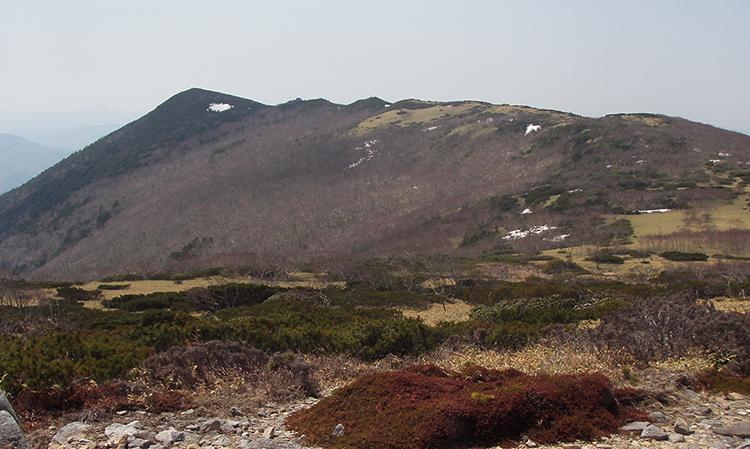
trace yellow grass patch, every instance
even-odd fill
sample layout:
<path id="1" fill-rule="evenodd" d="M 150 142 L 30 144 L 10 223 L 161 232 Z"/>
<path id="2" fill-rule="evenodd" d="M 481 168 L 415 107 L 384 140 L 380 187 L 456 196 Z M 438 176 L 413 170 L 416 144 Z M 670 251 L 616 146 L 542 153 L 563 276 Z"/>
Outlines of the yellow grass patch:
<path id="1" fill-rule="evenodd" d="M 400 309 L 404 317 L 413 318 L 421 318 L 425 324 L 432 326 L 439 324 L 441 322 L 456 321 L 467 321 L 469 318 L 469 313 L 473 307 L 460 300 L 454 299 L 449 302 L 441 304 L 433 304 L 426 310 L 419 311 L 404 308 Z"/>
<path id="2" fill-rule="evenodd" d="M 652 127 L 656 127 L 665 126 L 669 124 L 668 119 L 663 117 L 653 116 L 647 116 L 628 114 L 623 114 L 621 115 L 617 115 L 621 118 L 629 121 L 638 122 L 646 125 Z"/>

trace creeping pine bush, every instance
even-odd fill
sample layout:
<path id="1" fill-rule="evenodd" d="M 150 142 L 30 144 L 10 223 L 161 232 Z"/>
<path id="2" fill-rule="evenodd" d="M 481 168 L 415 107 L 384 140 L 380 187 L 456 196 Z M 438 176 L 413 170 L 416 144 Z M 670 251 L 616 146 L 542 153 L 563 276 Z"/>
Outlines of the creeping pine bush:
<path id="1" fill-rule="evenodd" d="M 710 304 L 700 304 L 685 295 L 673 295 L 671 296 L 660 296 L 635 302 L 601 318 L 600 325 L 591 330 L 591 337 L 597 346 L 629 353 L 642 363 L 686 355 L 690 350 L 699 349 L 716 354 L 724 354 L 718 362 L 734 361 L 745 375 L 750 374 L 750 315 L 718 311 Z"/>
<path id="2" fill-rule="evenodd" d="M 287 427 L 310 436 L 313 443 L 333 448 L 388 448 L 431 449 L 480 445 L 506 445 L 526 435 L 535 442 L 547 443 L 596 438 L 615 431 L 623 421 L 639 414 L 622 408 L 607 378 L 598 374 L 530 376 L 513 369 L 500 371 L 471 366 L 457 372 L 444 370 L 434 365 L 416 365 L 404 371 L 379 373 L 363 376 L 348 386 L 338 390 L 311 408 L 297 413 L 287 420 Z M 345 434 L 332 438 L 331 432 L 338 423 L 344 424 Z"/>

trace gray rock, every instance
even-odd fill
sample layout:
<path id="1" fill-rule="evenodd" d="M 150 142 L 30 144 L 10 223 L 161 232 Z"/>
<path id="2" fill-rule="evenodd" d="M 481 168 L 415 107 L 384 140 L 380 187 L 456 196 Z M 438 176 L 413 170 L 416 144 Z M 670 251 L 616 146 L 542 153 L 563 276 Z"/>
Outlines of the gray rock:
<path id="1" fill-rule="evenodd" d="M 691 389 L 686 389 L 678 392 L 678 395 L 684 400 L 689 401 L 687 402 L 697 403 L 701 401 L 701 397 Z"/>
<path id="2" fill-rule="evenodd" d="M 702 419 L 698 425 L 700 427 L 708 429 L 721 426 L 721 424 L 719 421 L 708 419 Z"/>
<path id="3" fill-rule="evenodd" d="M 665 414 L 661 412 L 657 411 L 649 414 L 648 416 L 650 420 L 658 422 L 664 421 L 666 418 Z"/>
<path id="4" fill-rule="evenodd" d="M 689 425 L 688 424 L 682 417 L 676 419 L 674 426 L 674 432 L 675 432 L 682 435 L 689 435 L 693 433 L 690 429 Z"/>
<path id="5" fill-rule="evenodd" d="M 275 428 L 272 426 L 270 426 L 265 429 L 263 433 L 263 438 L 266 439 L 273 439 L 275 435 Z"/>
<path id="6" fill-rule="evenodd" d="M 345 431 L 344 425 L 340 423 L 336 425 L 333 431 L 332 436 L 335 437 L 343 436 Z"/>
<path id="7" fill-rule="evenodd" d="M 661 441 L 668 440 L 669 436 L 666 432 L 651 424 L 650 424 L 644 428 L 641 433 L 641 438 L 650 439 Z"/>
<path id="8" fill-rule="evenodd" d="M 138 421 L 134 421 L 128 424 L 114 423 L 106 427 L 104 431 L 106 436 L 108 437 L 111 444 L 115 444 L 120 441 L 123 436 L 127 436 L 128 437 L 140 432 L 141 423 Z"/>
<path id="9" fill-rule="evenodd" d="M 692 413 L 699 416 L 709 416 L 712 412 L 709 406 L 692 406 L 686 408 L 686 412 Z"/>
<path id="10" fill-rule="evenodd" d="M 676 433 L 670 433 L 668 439 L 669 442 L 674 443 L 680 443 L 685 442 L 685 438 L 682 434 Z"/>
<path id="11" fill-rule="evenodd" d="M 18 423 L 12 414 L 6 410 L 0 410 L 0 443 L 6 444 L 15 449 L 29 449 L 30 447 Z"/>
<path id="12" fill-rule="evenodd" d="M 723 443 L 718 441 L 713 441 L 715 442 L 711 442 L 707 447 L 707 449 L 728 449 L 728 447 L 730 447 Z"/>
<path id="13" fill-rule="evenodd" d="M 19 419 L 14 409 L 7 398 L 2 390 L 0 390 L 0 411 L 4 410 L 8 412 L 19 425 L 20 425 Z"/>
<path id="14" fill-rule="evenodd" d="M 208 421 L 207 421 L 201 425 L 201 432 L 205 433 L 213 431 L 216 431 L 220 429 L 222 425 L 222 420 L 217 418 L 215 418 Z"/>
<path id="15" fill-rule="evenodd" d="M 620 430 L 626 433 L 639 433 L 643 431 L 650 423 L 649 422 L 635 421 L 625 425 L 620 428 Z"/>
<path id="16" fill-rule="evenodd" d="M 92 428 L 91 426 L 82 422 L 76 421 L 64 426 L 60 429 L 58 431 L 52 439 L 51 444 L 64 445 L 73 440 L 80 440 L 85 438 L 85 433 Z"/>
<path id="17" fill-rule="evenodd" d="M 737 425 L 729 426 L 719 426 L 712 428 L 713 432 L 719 435 L 726 436 L 736 437 L 741 438 L 750 438 L 750 422 L 746 422 Z"/>
<path id="18" fill-rule="evenodd" d="M 240 449 L 303 449 L 303 446 L 296 443 L 290 442 L 277 441 L 275 440 L 259 439 L 240 445 Z"/>
<path id="19" fill-rule="evenodd" d="M 230 410 L 230 414 L 235 417 L 243 417 L 244 415 L 242 411 L 235 407 L 231 407 Z"/>
<path id="20" fill-rule="evenodd" d="M 129 435 L 127 438 L 127 449 L 147 449 L 155 444 L 153 441 L 135 436 L 136 435 Z"/>
<path id="21" fill-rule="evenodd" d="M 185 440 L 185 433 L 178 431 L 171 426 L 169 429 L 159 432 L 155 437 L 156 440 L 165 446 L 170 447 L 175 443 Z"/>

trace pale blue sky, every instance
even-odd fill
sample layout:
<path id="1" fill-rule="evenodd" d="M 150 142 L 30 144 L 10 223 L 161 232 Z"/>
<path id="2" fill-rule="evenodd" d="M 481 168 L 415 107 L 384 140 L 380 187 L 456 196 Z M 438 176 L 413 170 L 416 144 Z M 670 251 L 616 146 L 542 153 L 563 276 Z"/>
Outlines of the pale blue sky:
<path id="1" fill-rule="evenodd" d="M 479 100 L 561 110 L 589 116 L 621 112 L 651 112 L 679 116 L 725 128 L 750 130 L 750 1 L 452 1 L 231 1 L 227 0 L 23 1 L 0 0 L 0 111 L 71 111 L 98 104 L 145 113 L 177 92 L 196 86 L 228 93 L 275 105 L 295 98 L 324 98 L 340 104 L 375 95 L 391 102 L 409 97 L 430 100 Z"/>

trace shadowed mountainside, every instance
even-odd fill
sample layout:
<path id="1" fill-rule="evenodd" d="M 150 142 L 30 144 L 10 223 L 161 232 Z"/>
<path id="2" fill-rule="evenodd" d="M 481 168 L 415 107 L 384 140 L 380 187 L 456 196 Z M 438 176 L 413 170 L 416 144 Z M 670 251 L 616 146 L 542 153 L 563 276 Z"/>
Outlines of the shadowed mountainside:
<path id="1" fill-rule="evenodd" d="M 728 180 L 750 169 L 750 137 L 677 118 L 648 114 L 613 115 L 596 119 L 534 108 L 473 102 L 444 103 L 406 100 L 391 104 L 374 97 L 343 106 L 323 100 L 295 100 L 275 107 L 212 91 L 192 89 L 175 95 L 150 113 L 77 152 L 14 191 L 0 196 L 0 265 L 23 277 L 84 279 L 125 272 L 148 273 L 165 269 L 191 269 L 199 266 L 269 264 L 355 257 L 379 257 L 439 253 L 476 253 L 513 244 L 517 250 L 532 250 L 564 240 L 572 244 L 589 241 L 604 224 L 600 215 L 658 208 L 680 208 L 707 202 L 730 201 L 736 194 Z M 535 238 L 510 241 L 500 238 L 512 230 L 536 226 L 551 228 Z"/>

